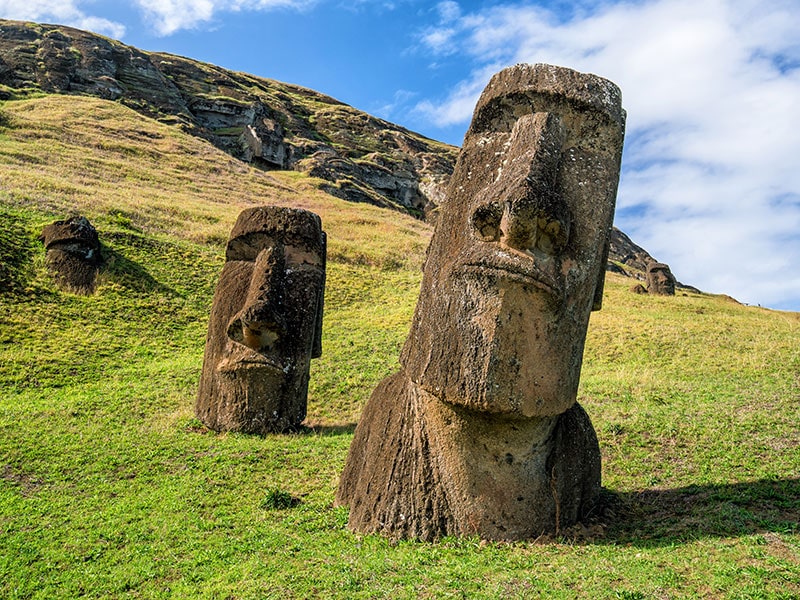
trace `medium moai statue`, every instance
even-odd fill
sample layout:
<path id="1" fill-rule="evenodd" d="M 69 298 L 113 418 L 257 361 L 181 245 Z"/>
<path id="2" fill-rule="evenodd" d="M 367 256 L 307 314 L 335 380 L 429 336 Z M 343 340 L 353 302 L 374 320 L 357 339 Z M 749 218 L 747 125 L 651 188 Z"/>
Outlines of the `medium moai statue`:
<path id="1" fill-rule="evenodd" d="M 85 216 L 75 216 L 45 226 L 39 239 L 44 243 L 46 254 L 46 264 L 57 285 L 61 290 L 83 295 L 90 295 L 95 292 L 97 275 L 102 262 L 98 232 Z"/>
<path id="2" fill-rule="evenodd" d="M 585 337 L 591 310 L 600 308 L 621 157 L 625 118 L 618 87 L 603 78 L 542 64 L 514 66 L 495 75 L 479 99 L 440 212 L 438 225 L 428 249 L 421 289 L 410 333 L 400 356 L 401 370 L 378 385 L 367 403 L 356 429 L 337 493 L 337 504 L 349 506 L 349 528 L 359 532 L 378 532 L 397 537 L 431 540 L 447 535 L 475 535 L 488 540 L 521 540 L 556 532 L 589 515 L 600 491 L 600 451 L 592 423 L 576 401 Z"/>
<path id="3" fill-rule="evenodd" d="M 675 287 L 676 281 L 668 265 L 664 263 L 652 262 L 647 265 L 646 282 L 647 290 L 649 294 L 660 295 L 675 295 Z"/>
<path id="4" fill-rule="evenodd" d="M 305 210 L 271 206 L 247 209 L 240 214 L 232 230 L 226 249 L 226 260 L 215 291 L 206 342 L 204 361 L 195 410 L 197 417 L 212 430 L 262 434 L 292 430 L 302 422 L 306 415 L 310 360 L 320 356 L 326 255 L 326 238 L 318 215 Z"/>

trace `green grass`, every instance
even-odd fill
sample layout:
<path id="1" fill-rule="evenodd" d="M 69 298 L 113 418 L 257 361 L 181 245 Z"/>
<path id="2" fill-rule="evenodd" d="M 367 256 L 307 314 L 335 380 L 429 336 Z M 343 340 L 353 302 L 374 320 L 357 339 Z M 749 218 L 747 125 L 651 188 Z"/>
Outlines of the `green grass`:
<path id="1" fill-rule="evenodd" d="M 136 597 L 141 598 L 798 598 L 800 587 L 800 315 L 738 305 L 722 297 L 694 294 L 666 298 L 632 295 L 629 280 L 609 276 L 603 310 L 592 315 L 579 398 L 593 420 L 602 448 L 606 510 L 589 529 L 575 528 L 559 538 L 511 544 L 483 543 L 475 539 L 448 539 L 432 544 L 355 535 L 346 530 L 347 511 L 332 506 L 336 486 L 361 408 L 378 381 L 395 370 L 416 300 L 429 227 L 397 213 L 339 201 L 320 192 L 315 181 L 294 173 L 264 173 L 238 163 L 208 145 L 118 105 L 92 99 L 49 97 L 6 103 L 0 123 L 0 252 L 11 285 L 0 296 L 0 598 Z M 306 430 L 263 438 L 209 432 L 192 415 L 211 298 L 223 257 L 223 243 L 240 208 L 260 202 L 302 206 L 320 213 L 330 241 L 322 358 L 313 361 Z M 38 235 L 43 225 L 76 210 L 88 215 L 100 231 L 107 263 L 96 296 L 82 297 L 57 292 L 47 275 Z"/>

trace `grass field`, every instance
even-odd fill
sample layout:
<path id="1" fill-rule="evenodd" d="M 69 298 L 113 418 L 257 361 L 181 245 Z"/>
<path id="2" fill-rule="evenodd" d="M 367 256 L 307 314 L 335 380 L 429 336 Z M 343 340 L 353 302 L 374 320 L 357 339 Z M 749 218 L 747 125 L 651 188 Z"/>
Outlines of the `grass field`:
<path id="1" fill-rule="evenodd" d="M 360 410 L 378 380 L 394 371 L 414 307 L 430 228 L 410 218 L 370 206 L 348 204 L 320 192 L 316 181 L 294 173 L 267 173 L 251 169 L 197 139 L 102 100 L 51 96 L 0 105 L 0 284 L 7 290 L 0 294 L 0 597 L 7 598 L 713 598 L 800 598 L 800 315 L 742 306 L 724 297 L 696 294 L 659 298 L 630 294 L 631 280 L 609 275 L 603 309 L 592 316 L 579 395 L 596 428 L 602 450 L 606 511 L 598 522 L 556 538 L 508 545 L 453 538 L 432 544 L 355 535 L 346 530 L 347 510 L 332 506 L 336 485 Z M 323 357 L 313 362 L 307 428 L 301 433 L 260 437 L 209 432 L 192 416 L 211 298 L 223 259 L 224 241 L 239 210 L 260 203 L 302 206 L 320 213 L 330 240 Z M 107 264 L 94 297 L 59 293 L 47 277 L 39 236 L 42 226 L 73 211 L 87 215 L 101 233 Z"/>

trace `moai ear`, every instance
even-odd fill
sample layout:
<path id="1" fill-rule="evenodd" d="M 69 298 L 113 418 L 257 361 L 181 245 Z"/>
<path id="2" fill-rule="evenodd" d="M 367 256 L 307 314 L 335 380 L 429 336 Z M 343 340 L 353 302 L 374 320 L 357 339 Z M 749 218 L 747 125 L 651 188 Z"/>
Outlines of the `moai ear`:
<path id="1" fill-rule="evenodd" d="M 596 311 L 601 309 L 603 296 L 606 267 L 610 246 L 610 239 L 608 236 L 603 249 L 598 276 L 592 306 L 592 311 Z"/>
<path id="2" fill-rule="evenodd" d="M 322 244 L 321 245 L 321 253 L 322 283 L 319 289 L 318 293 L 316 309 L 316 325 L 311 355 L 311 358 L 319 358 L 322 354 L 322 334 L 324 303 L 324 294 L 326 279 L 326 268 L 327 240 L 326 233 L 322 230 L 321 235 Z"/>

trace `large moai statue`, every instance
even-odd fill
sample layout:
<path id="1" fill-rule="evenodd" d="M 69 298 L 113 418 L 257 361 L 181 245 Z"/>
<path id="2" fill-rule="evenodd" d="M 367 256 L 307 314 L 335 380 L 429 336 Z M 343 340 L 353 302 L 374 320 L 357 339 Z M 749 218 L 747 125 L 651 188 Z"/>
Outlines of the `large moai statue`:
<path id="1" fill-rule="evenodd" d="M 349 527 L 358 532 L 381 532 L 390 536 L 431 540 L 447 535 L 475 535 L 492 540 L 530 539 L 572 525 L 593 510 L 600 488 L 600 451 L 589 417 L 575 401 L 590 310 L 600 308 L 609 238 L 617 189 L 625 121 L 618 87 L 600 77 L 542 64 L 518 65 L 495 74 L 480 98 L 455 168 L 427 256 L 419 299 L 408 338 L 401 354 L 401 371 L 381 382 L 368 401 L 355 432 L 337 494 L 337 503 L 350 506 Z"/>
<path id="2" fill-rule="evenodd" d="M 240 214 L 231 232 L 226 250 L 226 260 L 213 298 L 203 366 L 195 410 L 197 417 L 212 430 L 263 434 L 296 428 L 306 416 L 310 360 L 320 356 L 326 255 L 326 239 L 319 216 L 306 210 L 268 206 L 248 209 Z"/>
<path id="3" fill-rule="evenodd" d="M 44 227 L 40 239 L 44 244 L 46 252 L 46 264 L 59 289 L 82 295 L 90 295 L 95 292 L 97 275 L 102 262 L 98 232 L 85 216 L 75 216 L 64 220 L 57 221 Z"/>

